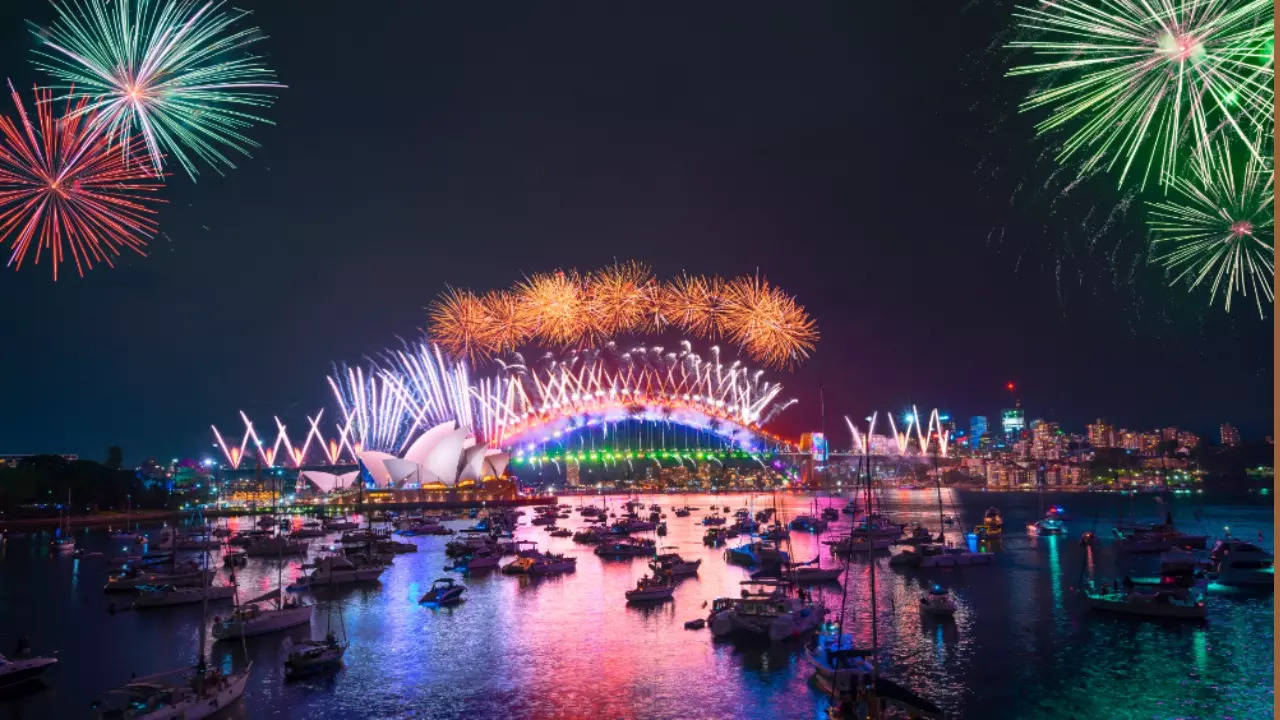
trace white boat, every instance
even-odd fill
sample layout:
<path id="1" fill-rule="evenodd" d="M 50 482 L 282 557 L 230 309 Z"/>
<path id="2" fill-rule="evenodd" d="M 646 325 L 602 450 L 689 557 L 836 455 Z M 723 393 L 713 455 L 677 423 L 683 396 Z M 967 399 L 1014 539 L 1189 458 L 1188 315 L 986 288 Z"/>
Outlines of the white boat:
<path id="1" fill-rule="evenodd" d="M 362 582 L 369 582 L 378 580 L 388 565 L 375 559 L 361 556 L 351 556 L 334 555 L 318 558 L 311 573 L 304 576 L 287 589 L 298 590 L 318 586 L 326 586 Z"/>
<path id="2" fill-rule="evenodd" d="M 991 564 L 995 555 L 988 553 L 975 553 L 962 548 L 934 543 L 927 543 L 907 548 L 890 560 L 890 565 L 906 565 L 923 569 Z"/>
<path id="3" fill-rule="evenodd" d="M 198 587 L 202 584 L 208 584 L 213 580 L 214 572 L 202 570 L 189 561 L 173 566 L 166 572 L 147 572 L 131 566 L 127 571 L 109 576 L 104 587 L 104 592 L 133 592 L 143 585 L 172 585 L 182 587 L 193 586 Z"/>
<path id="4" fill-rule="evenodd" d="M 212 586 L 207 588 L 197 587 L 178 587 L 170 585 L 142 586 L 138 587 L 139 593 L 132 604 L 135 609 L 140 609 L 197 603 L 202 602 L 206 597 L 210 601 L 231 600 L 234 596 L 235 586 Z"/>
<path id="5" fill-rule="evenodd" d="M 674 588 L 674 584 L 669 576 L 660 576 L 656 575 L 641 577 L 635 588 L 624 593 L 628 603 L 661 602 L 672 599 Z"/>
<path id="6" fill-rule="evenodd" d="M 57 529 L 57 535 L 50 543 L 51 547 L 57 552 L 61 554 L 69 554 L 75 551 L 76 547 L 74 535 L 70 525 L 71 494 L 68 490 L 68 499 L 64 514 L 60 508 L 59 517 L 59 525 Z"/>
<path id="7" fill-rule="evenodd" d="M 527 571 L 532 575 L 548 575 L 574 571 L 576 567 L 576 558 L 559 554 L 546 553 L 533 558 L 534 561 Z"/>
<path id="8" fill-rule="evenodd" d="M 1067 529 L 1064 523 L 1059 519 L 1051 517 L 1045 517 L 1027 525 L 1027 532 L 1029 536 L 1039 537 L 1064 535 L 1067 534 Z"/>
<path id="9" fill-rule="evenodd" d="M 920 598 L 920 610 L 927 615 L 953 615 L 956 609 L 954 602 L 945 588 L 935 582 L 928 592 L 922 594 Z"/>
<path id="10" fill-rule="evenodd" d="M 1211 552 L 1211 567 L 1214 580 L 1223 585 L 1253 587 L 1274 587 L 1274 560 L 1272 554 L 1254 544 L 1228 538 L 1217 543 Z"/>
<path id="11" fill-rule="evenodd" d="M 200 671 L 180 670 L 134 679 L 119 689 L 111 691 L 91 706 L 94 718 L 141 720 L 201 720 L 216 714 L 243 696 L 252 666 L 251 662 L 243 671 L 225 675 L 216 668 Z"/>
<path id="12" fill-rule="evenodd" d="M 708 623 L 715 637 L 724 637 L 737 633 L 767 638 L 772 641 L 777 642 L 801 636 L 817 628 L 828 611 L 822 602 L 809 602 L 787 595 L 784 586 L 775 586 L 765 591 L 744 590 L 741 597 L 718 598 L 714 602 Z"/>
<path id="13" fill-rule="evenodd" d="M 38 676 L 54 665 L 58 664 L 58 659 L 51 657 L 40 657 L 24 656 L 13 659 L 0 655 L 0 687 L 5 687 L 25 682 Z"/>
<path id="14" fill-rule="evenodd" d="M 312 616 L 312 606 L 299 603 L 295 598 L 289 598 L 280 603 L 278 590 L 269 593 L 265 596 L 240 605 L 227 618 L 215 617 L 211 632 L 215 639 L 221 640 L 255 636 L 279 631 L 309 623 Z M 276 605 L 263 604 L 263 600 L 277 595 Z"/>

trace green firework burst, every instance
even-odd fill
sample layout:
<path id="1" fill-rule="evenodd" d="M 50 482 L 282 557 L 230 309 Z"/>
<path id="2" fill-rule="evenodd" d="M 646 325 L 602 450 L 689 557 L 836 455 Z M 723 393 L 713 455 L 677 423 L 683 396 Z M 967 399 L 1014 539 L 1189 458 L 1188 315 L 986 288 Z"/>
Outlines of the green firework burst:
<path id="1" fill-rule="evenodd" d="M 1046 61 L 1012 68 L 1007 75 L 1044 75 L 1047 84 L 1033 91 L 1020 107 L 1024 112 L 1047 108 L 1051 114 L 1037 125 L 1038 134 L 1060 131 L 1068 133 L 1058 152 L 1058 161 L 1081 160 L 1084 172 L 1099 166 L 1118 173 L 1121 186 L 1131 174 L 1139 174 L 1143 188 L 1154 172 L 1160 185 L 1172 184 L 1185 153 L 1203 152 L 1220 133 L 1246 144 L 1256 157 L 1263 152 L 1252 139 L 1260 131 L 1269 135 L 1273 120 L 1273 0 L 1046 0 L 1034 7 L 1020 6 L 1015 13 L 1019 26 L 1037 39 L 1012 42 L 1010 47 L 1028 50 Z"/>
<path id="2" fill-rule="evenodd" d="M 266 37 L 255 27 L 237 29 L 233 27 L 248 11 L 225 10 L 222 0 L 198 2 L 191 0 L 51 0 L 57 16 L 50 28 L 31 27 L 39 42 L 33 64 L 56 77 L 66 95 L 90 100 L 82 112 L 93 113 L 99 127 L 124 137 L 141 135 L 153 165 L 159 172 L 166 157 L 176 160 L 194 180 L 197 159 L 219 170 L 235 165 L 223 151 L 229 149 L 244 155 L 258 145 L 243 132 L 254 125 L 270 121 L 253 113 L 272 104 L 270 90 L 282 87 L 260 57 L 245 50 Z"/>
<path id="3" fill-rule="evenodd" d="M 1171 185 L 1172 193 L 1169 199 L 1149 204 L 1148 224 L 1153 232 L 1153 259 L 1173 274 L 1171 285 L 1185 282 L 1191 290 L 1208 283 L 1210 304 L 1216 302 L 1220 291 L 1226 310 L 1230 312 L 1233 296 L 1252 297 L 1261 317 L 1273 302 L 1274 252 L 1271 242 L 1273 219 L 1274 171 L 1267 163 L 1252 156 L 1238 175 L 1234 170 L 1228 142 L 1216 143 L 1191 163 L 1194 173 L 1189 177 L 1175 179 Z"/>

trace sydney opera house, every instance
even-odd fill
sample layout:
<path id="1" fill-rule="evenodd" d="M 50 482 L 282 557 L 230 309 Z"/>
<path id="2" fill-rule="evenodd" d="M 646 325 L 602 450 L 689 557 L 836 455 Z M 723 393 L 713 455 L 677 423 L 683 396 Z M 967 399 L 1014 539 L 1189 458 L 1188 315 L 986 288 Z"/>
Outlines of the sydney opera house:
<path id="1" fill-rule="evenodd" d="M 479 502 L 512 499 L 516 492 L 515 482 L 503 476 L 510 458 L 507 453 L 476 441 L 473 435 L 453 422 L 444 422 L 425 431 L 407 448 L 402 457 L 374 450 L 357 450 L 357 470 L 340 474 L 310 470 L 302 470 L 297 478 L 300 494 L 319 493 L 329 496 L 329 502 L 415 503 L 420 502 Z"/>

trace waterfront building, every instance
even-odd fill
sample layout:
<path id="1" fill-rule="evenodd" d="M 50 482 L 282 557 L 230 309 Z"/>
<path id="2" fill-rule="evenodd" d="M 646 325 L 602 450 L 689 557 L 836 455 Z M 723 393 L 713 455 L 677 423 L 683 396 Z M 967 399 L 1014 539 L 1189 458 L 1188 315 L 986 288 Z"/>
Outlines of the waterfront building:
<path id="1" fill-rule="evenodd" d="M 1220 444 L 1225 447 L 1237 447 L 1240 443 L 1240 436 L 1238 428 L 1229 423 L 1224 423 L 1220 425 Z"/>
<path id="2" fill-rule="evenodd" d="M 1177 438 L 1179 448 L 1185 448 L 1189 450 L 1195 449 L 1200 443 L 1200 439 L 1198 435 L 1189 431 L 1179 431 Z"/>
<path id="3" fill-rule="evenodd" d="M 1163 440 L 1163 434 L 1154 431 L 1147 433 L 1142 433 L 1139 437 L 1139 443 L 1138 450 L 1141 455 L 1146 456 L 1153 456 L 1158 454 L 1160 446 Z"/>
<path id="4" fill-rule="evenodd" d="M 1176 427 L 1165 427 L 1159 431 L 1160 433 L 1160 441 L 1162 442 L 1177 441 L 1179 433 L 1179 429 Z"/>
<path id="5" fill-rule="evenodd" d="M 1086 427 L 1089 444 L 1096 448 L 1106 448 L 1113 447 L 1115 443 L 1114 433 L 1114 429 L 1099 417 L 1095 423 L 1087 425 Z"/>

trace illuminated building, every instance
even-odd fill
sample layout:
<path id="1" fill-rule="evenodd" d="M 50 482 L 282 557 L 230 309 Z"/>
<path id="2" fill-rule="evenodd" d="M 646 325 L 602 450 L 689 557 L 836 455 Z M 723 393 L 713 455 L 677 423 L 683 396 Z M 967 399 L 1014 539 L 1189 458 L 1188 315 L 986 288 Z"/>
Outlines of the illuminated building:
<path id="1" fill-rule="evenodd" d="M 1045 460 L 1057 460 L 1063 455 L 1063 434 L 1058 423 L 1038 420 L 1032 424 L 1032 443 L 1031 454 L 1033 458 Z"/>
<path id="2" fill-rule="evenodd" d="M 1114 433 L 1114 429 L 1100 418 L 1094 423 L 1086 426 L 1087 433 L 1089 444 L 1096 448 L 1106 448 L 1113 447 L 1115 443 Z"/>
<path id="3" fill-rule="evenodd" d="M 977 449 L 982 437 L 988 432 L 988 421 L 986 416 L 972 416 L 969 420 L 969 439 L 970 447 Z"/>
<path id="4" fill-rule="evenodd" d="M 1151 456 L 1158 454 L 1161 443 L 1162 443 L 1163 433 L 1154 432 L 1142 433 L 1139 437 L 1138 450 L 1142 455 Z"/>
<path id="5" fill-rule="evenodd" d="M 1238 428 L 1229 423 L 1224 423 L 1220 425 L 1220 444 L 1225 447 L 1236 447 L 1240 445 L 1240 436 Z"/>
<path id="6" fill-rule="evenodd" d="M 1159 431 L 1160 433 L 1160 441 L 1162 442 L 1177 441 L 1179 433 L 1179 429 L 1176 427 L 1165 427 Z"/>
<path id="7" fill-rule="evenodd" d="M 1011 445 L 1016 442 L 1022 430 L 1026 427 L 1025 422 L 1025 412 L 1020 407 L 1002 410 L 1001 427 L 1005 437 L 1006 445 Z"/>
<path id="8" fill-rule="evenodd" d="M 1184 448 L 1193 449 L 1199 446 L 1200 440 L 1199 436 L 1189 431 L 1179 431 L 1177 438 L 1178 446 Z"/>

